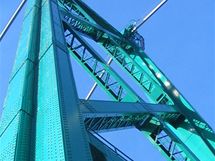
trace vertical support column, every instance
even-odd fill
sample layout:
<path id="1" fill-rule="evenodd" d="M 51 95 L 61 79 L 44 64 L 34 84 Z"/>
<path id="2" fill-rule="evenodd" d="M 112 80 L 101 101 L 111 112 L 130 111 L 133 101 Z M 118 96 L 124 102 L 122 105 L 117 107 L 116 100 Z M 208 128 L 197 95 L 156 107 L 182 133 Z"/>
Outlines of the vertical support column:
<path id="1" fill-rule="evenodd" d="M 73 76 L 66 44 L 64 38 L 64 34 L 58 9 L 58 4 L 57 0 L 43 0 L 42 3 L 41 28 L 39 62 L 38 89 L 38 106 L 37 111 L 36 134 L 36 155 L 35 153 L 36 160 L 60 160 L 83 161 L 91 161 L 92 158 L 83 121 L 80 114 L 78 98 Z"/>
<path id="2" fill-rule="evenodd" d="M 31 160 L 31 153 L 34 148 L 31 141 L 34 140 L 32 136 L 32 125 L 34 117 L 35 106 L 34 104 L 35 102 L 34 87 L 36 83 L 36 65 L 38 54 L 38 50 L 39 38 L 38 34 L 40 25 L 40 0 L 28 0 L 27 7 L 23 23 L 22 31 L 17 50 L 17 53 L 15 62 L 9 83 L 7 95 L 4 103 L 2 115 L 0 125 L 0 160 L 9 160 L 26 161 Z"/>

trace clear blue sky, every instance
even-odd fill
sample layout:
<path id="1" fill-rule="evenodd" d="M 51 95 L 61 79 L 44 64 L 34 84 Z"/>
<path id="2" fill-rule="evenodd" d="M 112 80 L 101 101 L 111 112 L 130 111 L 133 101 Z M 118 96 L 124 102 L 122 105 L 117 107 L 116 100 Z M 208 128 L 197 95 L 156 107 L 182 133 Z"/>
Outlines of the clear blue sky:
<path id="1" fill-rule="evenodd" d="M 183 0 L 177 1 L 173 0 L 169 0 L 167 4 L 144 25 L 139 31 L 144 36 L 146 44 L 146 52 L 152 59 L 174 84 L 209 124 L 215 129 L 215 40 L 215 0 Z M 125 28 L 132 19 L 138 19 L 147 14 L 159 1 L 134 0 L 130 1 L 120 0 L 85 0 L 86 3 L 101 15 L 116 28 L 121 31 Z M 134 129 L 129 130 L 103 134 L 106 138 L 135 160 L 140 161 L 156 161 L 165 160 L 155 148 L 138 132 Z M 23 13 L 21 13 L 16 20 L 5 37 L 0 43 L 0 114 L 1 114 L 3 102 L 7 89 L 9 76 L 11 71 L 14 60 L 16 48 L 22 21 Z M 8 3 L 8 0 L 0 0 L 0 30 L 1 30 L 20 1 L 15 1 Z M 77 64 L 73 63 L 74 74 L 78 76 L 76 81 L 88 79 L 88 76 L 81 75 L 77 72 L 80 68 Z M 87 87 L 81 89 L 78 95 L 82 98 L 86 96 L 87 91 L 94 82 L 89 79 Z M 99 99 L 106 98 L 100 90 L 97 90 L 93 98 Z M 78 89 L 80 89 L 80 84 L 77 83 Z"/>

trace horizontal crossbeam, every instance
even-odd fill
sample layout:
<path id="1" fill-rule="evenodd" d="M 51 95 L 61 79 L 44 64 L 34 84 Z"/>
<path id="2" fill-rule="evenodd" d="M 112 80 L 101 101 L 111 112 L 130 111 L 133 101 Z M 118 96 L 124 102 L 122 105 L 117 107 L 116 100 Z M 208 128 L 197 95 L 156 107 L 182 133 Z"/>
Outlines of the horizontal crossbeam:
<path id="1" fill-rule="evenodd" d="M 92 129 L 98 131 L 116 130 L 119 129 L 137 126 L 139 128 L 143 129 L 147 127 L 154 113 L 161 116 L 163 120 L 170 122 L 173 122 L 177 120 L 180 115 L 180 114 L 175 111 L 171 106 L 159 105 L 148 104 L 146 103 L 140 104 L 138 101 L 137 103 L 123 102 L 105 101 L 91 100 L 85 101 L 87 100 L 81 100 L 80 108 L 82 112 L 83 116 L 85 120 L 85 124 L 88 129 Z M 150 114 L 148 111 L 149 107 L 151 110 Z"/>
<path id="2" fill-rule="evenodd" d="M 204 135 L 204 131 L 206 130 L 214 135 L 213 131 L 210 127 L 195 111 L 192 107 L 176 89 L 173 85 L 156 66 L 140 47 L 128 39 L 129 43 L 126 42 L 126 37 L 109 24 L 85 4 L 82 1 L 75 0 L 71 1 L 63 1 L 64 6 L 66 7 L 69 13 L 75 13 L 77 18 L 82 18 L 82 23 L 70 15 L 69 14 L 65 15 L 63 20 L 65 29 L 70 30 L 75 30 L 82 34 L 87 35 L 97 42 L 98 44 L 102 45 L 111 56 L 129 75 L 141 88 L 143 92 L 147 94 L 151 101 L 158 104 L 175 105 L 174 107 L 181 115 L 181 119 L 177 119 L 176 126 L 171 126 L 158 115 L 157 115 L 157 124 L 160 125 L 158 131 L 154 131 L 149 135 L 151 140 L 153 138 L 153 143 L 157 144 L 168 156 L 170 159 L 172 154 L 179 154 L 183 153 L 183 156 L 187 155 L 190 158 L 194 160 L 198 160 L 196 156 L 200 156 L 197 150 L 191 147 L 191 146 L 183 136 L 189 136 L 189 140 L 193 145 L 197 139 L 205 148 L 205 154 L 211 155 L 211 152 L 214 153 L 213 142 L 209 142 L 209 138 Z M 165 142 L 161 141 L 157 142 L 157 139 L 161 132 L 166 133 L 171 140 L 169 143 L 171 146 L 173 141 L 181 148 L 183 152 L 178 151 L 171 154 L 170 150 L 164 146 Z M 117 95 L 121 96 L 121 87 L 120 87 L 116 96 L 112 97 L 115 101 L 125 102 L 121 99 Z M 179 126 L 183 123 L 189 124 L 192 130 L 184 130 Z M 96 62 L 90 72 L 91 74 L 95 74 L 95 70 Z M 85 28 L 93 23 L 93 31 Z M 193 135 L 191 131 L 196 131 L 197 135 Z M 136 102 L 135 97 L 131 102 Z M 103 28 L 98 30 L 94 27 Z M 150 122 L 152 122 L 156 119 L 151 119 Z M 88 21 L 84 25 L 83 21 Z M 72 47 L 72 49 L 76 49 L 76 47 Z M 105 92 L 109 92 L 107 88 Z M 116 38 L 112 35 L 117 35 Z M 102 120 L 97 120 L 97 123 Z M 109 83 L 106 85 L 113 85 Z M 113 34 L 109 34 L 108 32 Z"/>
<path id="3" fill-rule="evenodd" d="M 141 130 L 151 131 L 157 127 L 157 125 L 148 122 L 147 126 L 144 127 L 137 123 L 139 123 L 139 122 L 143 123 L 143 120 L 145 120 L 154 113 L 155 113 L 161 116 L 164 121 L 167 121 L 174 125 L 174 122 L 179 120 L 180 116 L 180 115 L 174 108 L 174 106 L 159 104 L 142 103 L 136 102 L 119 102 L 111 101 L 91 100 L 87 100 L 81 99 L 80 102 L 80 108 L 84 118 L 90 121 L 90 119 L 101 118 L 99 119 L 105 118 L 103 119 L 108 118 L 109 121 L 110 119 L 111 118 L 118 117 L 118 120 L 122 120 L 123 117 L 129 117 L 136 121 L 135 123 L 131 122 L 127 124 L 121 124 L 121 127 L 117 127 L 119 128 L 123 128 L 122 125 L 126 128 L 125 125 L 130 126 L 135 126 L 135 125 Z M 192 128 L 189 123 L 183 122 L 180 127 L 190 131 L 195 134 L 197 134 L 195 130 L 192 130 Z M 215 141 L 213 135 L 210 131 L 204 130 L 204 135 L 208 138 L 213 141 Z M 146 107 L 151 109 L 151 115 L 146 108 Z M 117 128 L 113 126 L 108 128 Z M 115 122 L 117 119 L 115 118 Z M 129 121 L 128 119 L 125 121 Z M 104 131 L 104 126 L 103 129 Z M 142 122 L 141 121 L 142 118 Z"/>
<path id="4" fill-rule="evenodd" d="M 173 121 L 177 119 L 180 115 L 180 114 L 176 112 L 172 106 L 162 105 L 157 105 L 145 103 L 141 104 L 138 102 L 136 103 L 107 101 L 89 100 L 80 100 L 80 108 L 83 115 L 85 121 L 85 125 L 88 130 L 99 131 L 105 131 L 123 129 L 135 127 L 142 131 L 151 132 L 150 136 L 151 138 L 171 159 L 176 160 L 186 159 L 186 158 L 180 148 L 175 141 L 171 139 L 169 135 L 163 131 L 159 125 L 159 122 L 149 114 L 146 108 L 147 105 L 152 111 L 161 116 L 163 120 L 168 121 Z"/>
<path id="5" fill-rule="evenodd" d="M 151 114 L 155 113 L 160 115 L 161 117 L 162 115 L 165 120 L 165 116 L 173 114 L 174 115 L 180 115 L 172 106 L 160 104 L 141 103 L 137 102 L 123 102 L 96 100 L 87 100 L 81 99 L 80 102 L 81 102 L 80 107 L 84 117 L 88 117 L 91 114 L 97 114 L 118 115 L 116 114 L 122 115 L 141 114 L 149 114 L 148 108 L 150 108 Z"/>

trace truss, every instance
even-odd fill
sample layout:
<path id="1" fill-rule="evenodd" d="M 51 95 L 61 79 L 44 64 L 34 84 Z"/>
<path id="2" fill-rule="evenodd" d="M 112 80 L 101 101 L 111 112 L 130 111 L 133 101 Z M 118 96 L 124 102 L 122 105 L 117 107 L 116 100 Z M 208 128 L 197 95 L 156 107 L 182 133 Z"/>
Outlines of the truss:
<path id="1" fill-rule="evenodd" d="M 192 133 L 194 130 L 198 136 L 213 154 L 215 154 L 214 148 L 210 141 L 209 137 L 205 137 L 207 132 L 212 133 L 214 132 L 201 117 L 196 112 L 192 107 L 178 91 L 174 86 L 156 66 L 140 47 L 139 48 L 124 38 L 122 34 L 115 29 L 92 10 L 87 5 L 80 1 L 69 2 L 69 1 L 62 2 L 63 6 L 61 12 L 61 16 L 64 23 L 65 32 L 65 36 L 70 51 L 72 51 L 73 55 L 77 55 L 77 47 L 73 47 L 73 45 L 78 36 L 75 31 L 80 33 L 85 36 L 89 37 L 105 48 L 107 52 L 134 80 L 142 88 L 144 93 L 146 93 L 152 102 L 160 104 L 174 105 L 174 109 L 179 113 L 178 120 L 172 121 L 168 121 L 176 130 L 166 128 L 162 129 L 169 132 L 166 133 L 172 133 L 175 135 L 179 130 L 182 124 L 187 123 L 192 130 L 186 129 L 186 133 Z M 133 102 L 138 101 L 142 102 L 135 92 L 127 90 L 123 85 L 119 85 L 116 91 L 111 96 L 115 96 L 115 100 L 120 102 L 124 101 L 120 94 L 121 94 L 120 90 L 126 91 L 125 98 L 128 92 L 131 97 L 134 93 L 138 98 L 133 97 L 133 100 L 128 100 Z M 173 157 L 170 153 L 170 145 L 168 150 L 163 148 L 162 141 L 157 141 L 157 137 L 163 131 L 158 129 L 158 134 L 156 129 L 150 136 L 161 148 L 168 156 Z M 191 159 L 198 159 L 197 155 L 188 146 L 190 145 L 183 145 L 182 149 L 186 149 L 189 154 L 184 157 L 185 160 L 192 156 Z M 98 60 L 104 64 L 106 63 L 97 59 L 97 61 L 92 61 L 96 63 L 91 65 L 92 69 L 88 71 L 92 75 L 94 73 L 93 77 L 96 82 L 100 82 L 96 78 L 96 64 Z M 110 89 L 107 83 L 109 78 L 104 75 L 102 78 L 107 81 L 101 85 L 107 93 Z M 83 43 L 80 45 L 79 43 L 78 47 L 82 48 L 82 54 L 90 48 L 89 44 Z M 163 118 L 158 117 L 159 122 L 161 130 L 166 124 Z M 80 64 L 83 63 L 83 66 L 88 64 L 82 59 L 83 55 L 78 58 Z M 110 122 L 97 118 L 97 122 Z M 193 135 L 193 139 L 191 135 L 191 140 L 195 140 L 197 136 Z M 92 125 L 93 121 L 89 123 L 89 118 L 86 123 Z M 103 67 L 100 71 L 107 72 Z M 148 112 L 151 113 L 151 108 L 148 108 Z M 169 143 L 172 144 L 171 138 Z M 112 68 L 108 67 L 108 71 Z M 110 124 L 107 128 L 111 128 Z M 117 118 L 114 122 L 117 123 Z M 96 52 L 95 55 L 99 56 Z M 183 140 L 181 139 L 176 137 L 179 140 Z M 93 59 L 93 56 L 89 57 Z M 202 124 L 202 126 L 198 125 Z"/>
<path id="2" fill-rule="evenodd" d="M 215 136 L 213 130 L 195 110 L 164 74 L 145 53 L 143 48 L 116 29 L 83 2 L 79 0 L 29 0 L 23 24 L 23 30 L 17 52 L 17 56 L 10 81 L 8 92 L 1 121 L 0 138 L 3 144 L 0 150 L 0 161 L 4 158 L 11 160 L 72 160 L 77 161 L 84 160 L 133 160 L 99 135 L 98 132 L 105 131 L 132 128 L 138 129 L 165 155 L 168 160 L 189 161 L 203 161 L 214 160 L 215 150 Z M 94 80 L 103 91 L 110 97 L 112 101 L 84 100 L 78 97 L 71 68 L 70 55 L 74 58 L 78 63 Z M 133 81 L 149 99 L 151 103 L 146 103 L 109 64 L 113 60 Z M 88 39 L 92 40 L 104 49 L 111 58 L 110 62 L 106 62 L 98 52 L 89 44 Z"/>

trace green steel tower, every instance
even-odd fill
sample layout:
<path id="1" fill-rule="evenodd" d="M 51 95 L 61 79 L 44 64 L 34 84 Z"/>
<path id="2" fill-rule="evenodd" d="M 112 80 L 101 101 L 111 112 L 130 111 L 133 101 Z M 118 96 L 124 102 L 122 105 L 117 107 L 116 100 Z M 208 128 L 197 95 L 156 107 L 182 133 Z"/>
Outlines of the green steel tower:
<path id="1" fill-rule="evenodd" d="M 105 140 L 97 133 L 100 131 L 121 129 L 133 126 L 143 133 L 158 149 L 168 160 L 187 161 L 215 161 L 215 135 L 213 130 L 195 110 L 170 81 L 144 52 L 144 41 L 142 37 L 132 25 L 122 32 L 117 30 L 83 2 L 79 0 L 28 0 L 15 62 L 9 83 L 7 95 L 4 103 L 0 126 L 0 161 L 21 161 L 34 160 L 38 161 L 57 160 L 80 161 L 114 161 L 133 160 Z M 79 99 L 77 93 L 70 61 L 70 57 L 74 58 L 95 81 L 97 85 L 109 95 L 112 101 L 102 101 L 87 99 Z M 137 93 L 110 65 L 111 61 L 115 61 L 135 83 L 151 102 L 147 103 Z M 92 46 L 88 39 L 92 40 L 104 49 L 111 58 L 108 63 L 101 56 Z"/>

